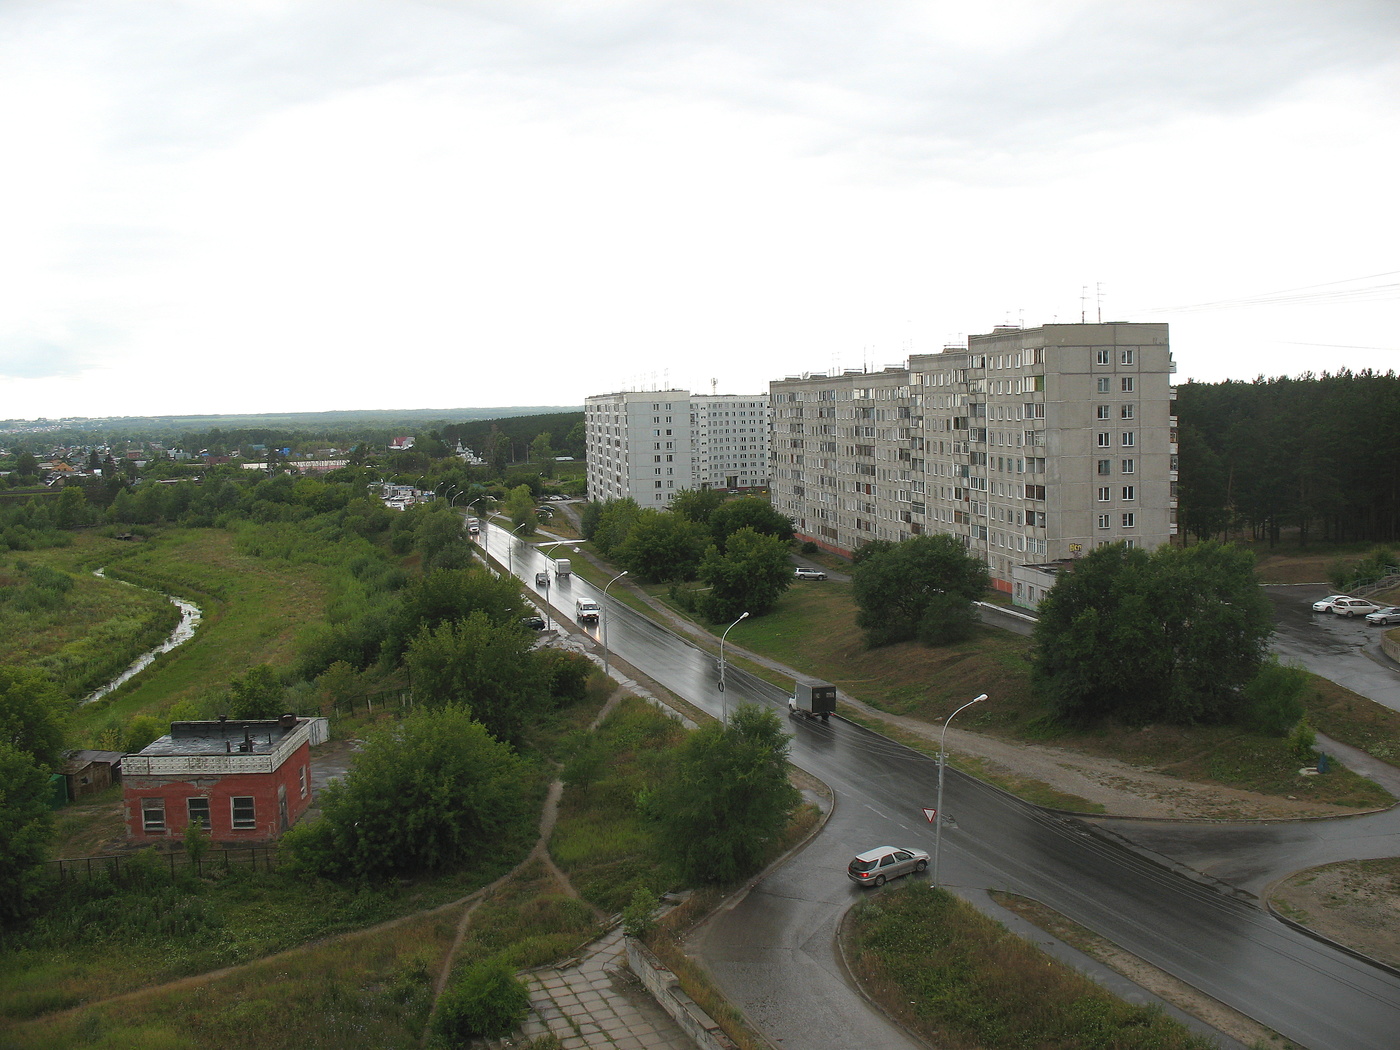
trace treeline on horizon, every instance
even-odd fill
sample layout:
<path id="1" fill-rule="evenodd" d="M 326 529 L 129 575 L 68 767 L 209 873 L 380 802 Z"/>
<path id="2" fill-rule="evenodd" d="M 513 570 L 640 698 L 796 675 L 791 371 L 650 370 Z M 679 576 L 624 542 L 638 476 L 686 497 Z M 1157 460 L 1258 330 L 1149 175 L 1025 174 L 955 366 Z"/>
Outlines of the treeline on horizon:
<path id="1" fill-rule="evenodd" d="M 276 416 L 154 417 L 86 422 L 39 432 L 0 436 L 0 442 L 17 452 L 27 451 L 40 455 L 57 446 L 81 447 L 107 445 L 120 447 L 154 441 L 195 454 L 207 448 L 213 454 L 231 454 L 255 445 L 271 448 L 289 447 L 301 453 L 330 447 L 343 451 L 359 446 L 370 452 L 383 452 L 394 437 L 411 436 L 423 441 L 440 440 L 451 446 L 458 440 L 484 457 L 495 433 L 504 434 L 509 443 L 509 459 L 524 458 L 531 442 L 542 433 L 551 433 L 551 445 L 561 455 L 583 455 L 582 409 L 518 408 L 514 409 L 479 409 L 287 414 Z M 508 417 L 496 414 L 503 411 L 519 413 Z"/>
<path id="2" fill-rule="evenodd" d="M 1182 531 L 1200 540 L 1247 530 L 1254 539 L 1276 543 L 1284 531 L 1296 533 L 1299 542 L 1390 542 L 1400 538 L 1400 377 L 1392 372 L 1342 372 L 1212 383 L 1186 383 L 1178 388 L 1180 478 L 1179 495 Z"/>

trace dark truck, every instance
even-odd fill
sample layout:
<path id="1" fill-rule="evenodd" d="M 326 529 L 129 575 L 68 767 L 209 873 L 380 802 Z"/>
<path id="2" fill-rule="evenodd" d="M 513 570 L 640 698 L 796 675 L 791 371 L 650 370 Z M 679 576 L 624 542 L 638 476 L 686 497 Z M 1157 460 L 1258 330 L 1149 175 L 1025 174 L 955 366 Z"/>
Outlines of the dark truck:
<path id="1" fill-rule="evenodd" d="M 802 715 L 807 718 L 820 717 L 825 723 L 836 710 L 837 692 L 835 685 L 816 679 L 800 676 L 795 679 L 794 690 L 788 701 L 790 715 Z"/>

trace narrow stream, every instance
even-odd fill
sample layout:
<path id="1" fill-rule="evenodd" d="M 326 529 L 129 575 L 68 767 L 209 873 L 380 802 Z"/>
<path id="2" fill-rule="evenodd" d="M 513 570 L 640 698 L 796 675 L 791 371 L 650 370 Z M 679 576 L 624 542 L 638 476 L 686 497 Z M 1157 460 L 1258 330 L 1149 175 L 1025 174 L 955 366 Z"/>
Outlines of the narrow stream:
<path id="1" fill-rule="evenodd" d="M 178 597 L 166 595 L 168 599 L 180 609 L 181 617 L 176 627 L 161 645 L 141 655 L 118 676 L 83 699 L 80 704 L 89 704 L 110 693 L 147 667 L 160 655 L 172 650 L 192 637 L 201 618 L 201 610 L 194 604 Z M 106 579 L 104 569 L 94 570 L 94 575 Z M 124 581 L 116 581 L 131 586 L 137 586 Z"/>

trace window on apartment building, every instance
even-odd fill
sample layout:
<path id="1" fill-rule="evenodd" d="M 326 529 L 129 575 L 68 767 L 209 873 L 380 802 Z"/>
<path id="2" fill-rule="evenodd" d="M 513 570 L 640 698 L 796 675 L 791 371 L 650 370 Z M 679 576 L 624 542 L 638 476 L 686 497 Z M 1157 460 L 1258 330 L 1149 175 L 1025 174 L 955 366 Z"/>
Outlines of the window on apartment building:
<path id="1" fill-rule="evenodd" d="M 1126 501 L 1135 500 L 1135 486 L 1122 486 L 1122 499 Z"/>
<path id="2" fill-rule="evenodd" d="M 1134 377 L 1130 376 L 1121 377 L 1120 383 L 1121 391 L 1124 392 L 1134 392 Z"/>
<path id="3" fill-rule="evenodd" d="M 1125 420 L 1129 420 L 1134 418 L 1135 410 L 1135 406 L 1131 404 L 1126 404 L 1121 406 L 1121 418 Z"/>
<path id="4" fill-rule="evenodd" d="M 1100 475 L 1107 475 L 1111 474 L 1111 460 L 1105 459 L 1101 459 L 1097 461 L 1097 473 Z"/>
<path id="5" fill-rule="evenodd" d="M 1123 365 L 1133 365 L 1135 362 L 1135 350 L 1131 349 L 1123 349 L 1120 353 L 1120 363 Z"/>
<path id="6" fill-rule="evenodd" d="M 1107 365 L 1111 363 L 1111 351 L 1107 348 L 1099 348 L 1096 353 L 1096 363 L 1100 365 Z"/>
<path id="7" fill-rule="evenodd" d="M 1126 447 L 1135 446 L 1135 432 L 1127 431 L 1121 435 L 1121 444 Z"/>
<path id="8" fill-rule="evenodd" d="M 1135 527 L 1135 514 L 1132 512 L 1127 512 L 1122 514 L 1121 520 L 1122 522 L 1122 527 L 1127 528 Z"/>
<path id="9" fill-rule="evenodd" d="M 1131 474 L 1135 473 L 1135 459 L 1130 458 L 1121 460 L 1121 472 L 1125 474 Z"/>
<path id="10" fill-rule="evenodd" d="M 1096 390 L 1100 393 L 1106 393 L 1110 392 L 1110 377 L 1102 376 L 1097 379 L 1096 384 Z"/>
<path id="11" fill-rule="evenodd" d="M 240 796 L 231 798 L 231 824 L 234 829 L 252 829 L 256 827 L 256 814 L 255 799 L 250 796 Z"/>
<path id="12" fill-rule="evenodd" d="M 1107 432 L 1099 432 L 1097 435 L 1097 445 L 1100 447 L 1108 447 L 1111 443 L 1111 435 Z"/>
<path id="13" fill-rule="evenodd" d="M 660 479 L 656 479 L 654 485 L 655 488 L 662 488 L 662 483 Z"/>
<path id="14" fill-rule="evenodd" d="M 190 825 L 198 824 L 206 829 L 211 827 L 210 816 L 210 800 L 206 797 L 189 797 L 187 801 L 187 809 L 188 821 Z"/>
<path id="15" fill-rule="evenodd" d="M 1111 410 L 1110 405 L 1097 405 L 1097 418 L 1103 420 L 1111 419 Z"/>
<path id="16" fill-rule="evenodd" d="M 1101 502 L 1106 502 L 1111 500 L 1111 488 L 1107 486 L 1102 486 L 1097 489 L 1097 499 Z"/>
<path id="17" fill-rule="evenodd" d="M 162 832 L 166 830 L 165 817 L 165 801 L 161 799 L 142 799 L 142 824 L 144 832 Z"/>
<path id="18" fill-rule="evenodd" d="M 1101 530 L 1106 530 L 1110 528 L 1110 516 L 1107 514 L 1101 514 L 1097 516 L 1097 527 Z"/>

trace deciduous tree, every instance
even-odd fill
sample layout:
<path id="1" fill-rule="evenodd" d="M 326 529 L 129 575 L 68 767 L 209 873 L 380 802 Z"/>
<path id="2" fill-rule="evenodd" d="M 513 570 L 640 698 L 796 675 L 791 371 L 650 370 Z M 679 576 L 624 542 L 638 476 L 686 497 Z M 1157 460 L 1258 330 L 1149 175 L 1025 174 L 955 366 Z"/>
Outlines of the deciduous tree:
<path id="1" fill-rule="evenodd" d="M 761 534 L 747 527 L 731 535 L 723 551 L 712 545 L 699 567 L 698 576 L 710 589 L 700 597 L 700 612 L 714 623 L 730 620 L 746 611 L 755 617 L 769 611 L 790 585 L 793 578 L 787 543 L 777 537 Z"/>
<path id="2" fill-rule="evenodd" d="M 474 858 L 483 850 L 496 851 L 529 822 L 533 795 L 528 767 L 509 746 L 495 739 L 460 705 L 448 705 L 438 709 L 416 711 L 394 726 L 372 733 L 348 774 L 321 792 L 322 818 L 289 831 L 282 842 L 297 867 L 331 878 L 377 881 L 394 876 L 441 870 Z"/>
<path id="3" fill-rule="evenodd" d="M 0 742 L 28 755 L 42 768 L 54 769 L 60 761 L 64 750 L 71 703 L 63 697 L 49 678 L 37 669 L 0 665 Z"/>
<path id="4" fill-rule="evenodd" d="M 532 650 L 533 638 L 516 624 L 494 624 L 484 612 L 478 611 L 463 620 L 444 623 L 433 629 L 423 628 L 410 645 L 405 656 L 415 701 L 428 706 L 462 705 L 498 739 L 515 743 L 532 718 L 546 706 L 547 673 L 540 658 Z"/>
<path id="5" fill-rule="evenodd" d="M 50 793 L 47 771 L 28 753 L 0 739 L 0 928 L 7 927 L 24 916 L 36 892 L 50 836 L 52 820 L 49 804 Z"/>
<path id="6" fill-rule="evenodd" d="M 946 534 L 918 536 L 901 542 L 877 541 L 862 548 L 853 570 L 853 593 L 858 606 L 857 623 L 865 633 L 867 645 L 874 647 L 919 638 L 929 644 L 942 644 L 968 637 L 975 621 L 970 603 L 984 595 L 990 577 L 985 563 L 972 555 L 957 537 Z"/>
<path id="7" fill-rule="evenodd" d="M 1233 721 L 1243 717 L 1248 707 L 1241 688 L 1259 673 L 1273 628 L 1268 602 L 1254 577 L 1252 552 L 1209 541 L 1186 548 L 1163 547 L 1152 553 L 1118 544 L 1103 546 L 1076 562 L 1041 601 L 1035 634 L 1034 682 L 1060 716 L 1080 723 L 1112 716 L 1133 723 L 1157 721 L 1185 724 Z"/>
<path id="8" fill-rule="evenodd" d="M 679 747 L 665 779 L 643 798 L 643 811 L 653 823 L 662 857 L 677 864 L 685 878 L 692 883 L 728 882 L 755 871 L 786 826 L 801 797 L 788 780 L 787 759 L 789 741 L 775 712 L 744 704 L 733 715 L 729 726 L 713 722 L 695 731 Z"/>

